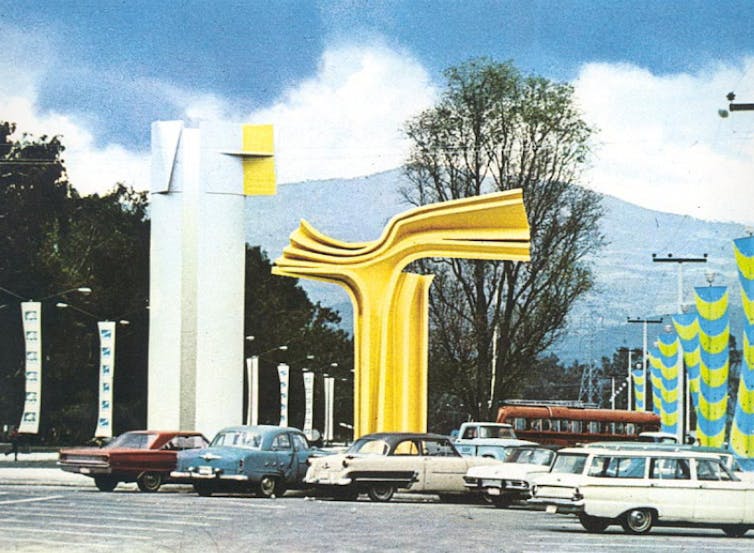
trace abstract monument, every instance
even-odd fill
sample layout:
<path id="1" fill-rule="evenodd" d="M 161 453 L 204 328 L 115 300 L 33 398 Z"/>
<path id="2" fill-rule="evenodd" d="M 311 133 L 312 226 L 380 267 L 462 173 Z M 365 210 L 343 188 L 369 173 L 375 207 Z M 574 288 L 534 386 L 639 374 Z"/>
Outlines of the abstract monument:
<path id="1" fill-rule="evenodd" d="M 392 219 L 378 239 L 372 242 L 350 243 L 333 239 L 320 233 L 305 221 L 290 235 L 290 242 L 273 268 L 273 274 L 337 283 L 345 288 L 351 298 L 354 311 L 354 340 L 355 344 L 354 437 L 377 431 L 426 431 L 428 326 L 428 294 L 432 276 L 401 272 L 409 263 L 420 258 L 441 257 L 529 261 L 530 235 L 521 189 L 422 206 L 402 213 Z"/>

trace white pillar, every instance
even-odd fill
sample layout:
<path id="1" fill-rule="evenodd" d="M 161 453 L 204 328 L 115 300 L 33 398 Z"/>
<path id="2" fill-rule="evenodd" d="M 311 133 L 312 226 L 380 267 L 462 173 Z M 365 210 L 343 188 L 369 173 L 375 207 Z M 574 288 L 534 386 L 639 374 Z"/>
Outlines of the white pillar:
<path id="1" fill-rule="evenodd" d="M 258 425 L 259 397 L 259 356 L 253 356 L 247 359 L 247 372 L 248 394 L 249 392 L 247 411 L 247 423 L 250 425 Z"/>

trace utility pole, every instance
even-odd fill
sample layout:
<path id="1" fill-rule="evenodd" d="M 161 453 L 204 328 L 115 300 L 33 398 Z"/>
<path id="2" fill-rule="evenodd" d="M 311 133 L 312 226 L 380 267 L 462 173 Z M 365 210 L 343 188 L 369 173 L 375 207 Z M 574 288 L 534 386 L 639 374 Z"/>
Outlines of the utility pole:
<path id="1" fill-rule="evenodd" d="M 706 263 L 708 256 L 705 252 L 702 257 L 673 257 L 673 253 L 668 253 L 666 257 L 659 257 L 653 253 L 652 258 L 653 262 L 677 263 L 678 267 L 678 313 L 684 313 L 683 292 L 683 275 L 682 268 L 684 263 Z M 690 421 L 690 388 L 687 377 L 686 369 L 684 364 L 682 364 L 682 370 L 679 376 L 679 382 L 682 394 L 678 397 L 683 397 L 684 405 L 679 406 L 679 412 L 683 418 L 679 421 L 680 425 L 681 443 L 685 443 L 686 437 L 690 431 L 689 425 Z"/>
<path id="2" fill-rule="evenodd" d="M 662 318 L 651 319 L 643 318 L 645 319 L 627 317 L 627 323 L 641 323 L 643 326 L 643 354 L 642 363 L 645 386 L 645 395 L 644 410 L 647 411 L 648 399 L 648 388 L 647 384 L 649 381 L 647 378 L 647 352 L 648 330 L 648 324 L 660 324 L 664 321 Z"/>

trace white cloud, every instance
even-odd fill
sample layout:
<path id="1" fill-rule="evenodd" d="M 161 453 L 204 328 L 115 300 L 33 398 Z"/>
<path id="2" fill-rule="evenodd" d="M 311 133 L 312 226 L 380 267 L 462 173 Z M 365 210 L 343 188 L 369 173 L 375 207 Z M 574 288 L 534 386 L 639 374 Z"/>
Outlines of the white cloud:
<path id="1" fill-rule="evenodd" d="M 754 175 L 754 113 L 738 112 L 725 119 L 718 116 L 718 109 L 728 107 L 724 96 L 734 87 L 744 94 L 754 88 L 754 59 L 747 59 L 738 67 L 718 65 L 693 74 L 656 75 L 632 65 L 588 64 L 583 67 L 575 83 L 577 94 L 588 121 L 598 128 L 593 166 L 586 176 L 594 189 L 649 208 L 707 219 L 754 223 L 754 196 L 751 192 Z"/>
<path id="2" fill-rule="evenodd" d="M 280 102 L 252 114 L 247 118 L 254 123 L 271 123 L 275 124 L 278 177 L 281 183 L 336 177 L 352 177 L 371 174 L 399 166 L 406 160 L 407 144 L 400 131 L 404 121 L 435 102 L 436 91 L 426 70 L 408 54 L 381 46 L 344 46 L 330 49 L 324 53 L 316 76 L 295 86 L 286 93 Z"/>

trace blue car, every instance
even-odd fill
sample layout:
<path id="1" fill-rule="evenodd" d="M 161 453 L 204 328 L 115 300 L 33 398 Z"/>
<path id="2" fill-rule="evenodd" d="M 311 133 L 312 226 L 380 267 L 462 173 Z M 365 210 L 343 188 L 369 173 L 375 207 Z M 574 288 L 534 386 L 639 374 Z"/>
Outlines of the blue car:
<path id="1" fill-rule="evenodd" d="M 215 436 L 208 448 L 179 452 L 175 469 L 170 476 L 191 481 L 196 492 L 202 496 L 209 496 L 215 492 L 251 492 L 263 497 L 281 496 L 288 488 L 304 488 L 303 480 L 308 467 L 309 456 L 324 454 L 321 450 L 311 447 L 303 433 L 295 428 L 264 425 L 227 427 Z"/>

